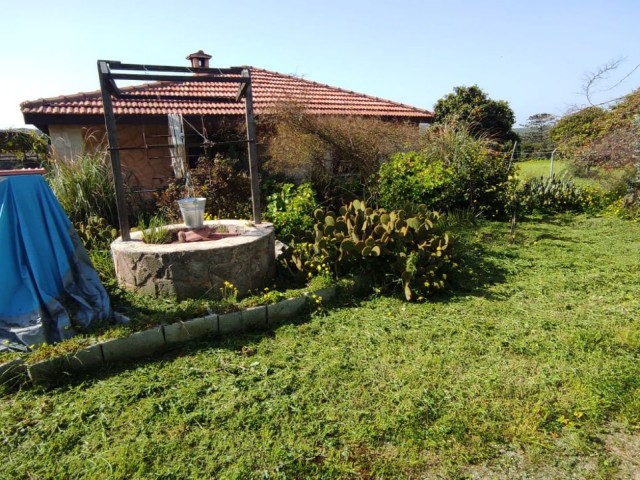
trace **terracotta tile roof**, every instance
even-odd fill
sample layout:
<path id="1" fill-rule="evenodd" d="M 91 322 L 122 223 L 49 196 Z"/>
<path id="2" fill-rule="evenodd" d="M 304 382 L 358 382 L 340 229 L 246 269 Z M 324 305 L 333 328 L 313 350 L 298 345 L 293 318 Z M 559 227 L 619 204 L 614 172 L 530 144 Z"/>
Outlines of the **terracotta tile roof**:
<path id="1" fill-rule="evenodd" d="M 254 106 L 254 110 L 257 115 L 268 112 L 280 102 L 293 101 L 306 105 L 310 113 L 328 115 L 351 115 L 406 118 L 416 121 L 430 121 L 433 115 L 430 111 L 310 81 L 296 77 L 253 67 L 249 67 L 251 71 Z M 127 99 L 113 99 L 114 111 L 116 115 L 164 115 L 170 113 L 181 113 L 185 115 L 244 115 L 244 102 L 232 104 L 224 103 L 175 100 Z M 23 115 L 103 115 L 102 103 L 99 91 L 23 102 L 21 108 Z M 218 83 L 196 82 L 177 83 L 169 82 L 157 82 L 120 89 L 131 95 L 148 95 L 164 93 L 173 95 L 234 97 L 238 87 L 237 83 Z"/>

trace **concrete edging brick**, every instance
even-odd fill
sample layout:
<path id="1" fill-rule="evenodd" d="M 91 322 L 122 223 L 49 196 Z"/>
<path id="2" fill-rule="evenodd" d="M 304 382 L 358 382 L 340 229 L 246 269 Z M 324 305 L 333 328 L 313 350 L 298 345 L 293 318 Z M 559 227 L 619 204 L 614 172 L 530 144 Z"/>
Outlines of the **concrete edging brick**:
<path id="1" fill-rule="evenodd" d="M 303 296 L 287 299 L 267 306 L 267 315 L 268 325 L 277 325 L 285 321 L 298 315 L 305 307 L 307 303 L 307 297 L 303 295 Z"/>
<path id="2" fill-rule="evenodd" d="M 243 330 L 247 331 L 254 330 L 263 330 L 267 328 L 267 308 L 264 304 L 263 306 L 251 307 L 241 311 L 242 320 L 242 324 Z"/>
<path id="3" fill-rule="evenodd" d="M 243 327 L 242 322 L 242 311 L 237 311 L 224 314 L 219 316 L 219 330 L 220 334 L 224 334 L 234 332 L 238 332 L 242 331 Z"/>
<path id="4" fill-rule="evenodd" d="M 67 357 L 69 369 L 71 371 L 82 371 L 98 367 L 104 364 L 104 358 L 102 348 L 102 344 L 98 343 L 82 349 Z"/>
<path id="5" fill-rule="evenodd" d="M 312 295 L 320 296 L 323 302 L 329 301 L 336 296 L 336 287 L 332 286 L 320 290 L 305 293 L 298 297 L 289 298 L 273 304 L 251 307 L 244 310 L 220 315 L 216 314 L 136 332 L 126 337 L 107 340 L 82 349 L 71 355 L 65 355 L 48 359 L 28 366 L 23 359 L 17 359 L 0 365 L 0 384 L 28 376 L 33 384 L 51 384 L 64 372 L 77 372 L 97 367 L 109 362 L 130 360 L 150 355 L 165 350 L 169 346 L 208 336 L 252 330 L 266 329 L 280 324 L 301 314 L 307 306 L 308 298 Z"/>
<path id="6" fill-rule="evenodd" d="M 106 362 L 125 360 L 143 357 L 164 349 L 166 344 L 162 327 L 154 327 L 154 328 L 139 332 L 134 333 L 130 336 L 109 340 L 101 344 L 105 363 Z"/>
<path id="7" fill-rule="evenodd" d="M 310 296 L 314 294 L 320 297 L 321 297 L 323 302 L 328 302 L 332 300 L 335 296 L 336 294 L 336 288 L 335 286 L 331 286 L 322 289 L 311 292 L 310 292 L 306 295 Z"/>
<path id="8" fill-rule="evenodd" d="M 27 368 L 25 362 L 22 358 L 18 358 L 5 363 L 0 365 L 0 385 L 10 384 L 14 381 L 24 378 L 27 374 Z"/>
<path id="9" fill-rule="evenodd" d="M 199 338 L 219 334 L 218 319 L 218 314 L 213 314 L 207 316 L 185 321 L 178 322 L 168 325 L 163 326 L 165 341 L 167 345 L 182 343 Z"/>

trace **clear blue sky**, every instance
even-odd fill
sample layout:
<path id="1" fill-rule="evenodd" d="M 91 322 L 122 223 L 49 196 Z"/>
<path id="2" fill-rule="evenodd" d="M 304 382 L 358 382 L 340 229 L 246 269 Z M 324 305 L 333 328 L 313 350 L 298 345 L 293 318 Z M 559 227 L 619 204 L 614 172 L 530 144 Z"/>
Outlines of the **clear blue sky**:
<path id="1" fill-rule="evenodd" d="M 611 79 L 611 85 L 640 62 L 640 0 L 482 0 L 393 0 L 324 0 L 320 1 L 216 0 L 150 1 L 146 0 L 72 1 L 3 1 L 0 24 L 1 69 L 0 74 L 0 128 L 23 126 L 19 105 L 21 101 L 98 89 L 96 59 L 108 59 L 134 63 L 186 65 L 185 56 L 201 48 L 213 56 L 212 66 L 251 65 L 285 73 L 298 74 L 308 79 L 428 109 L 456 86 L 477 84 L 495 99 L 508 100 L 520 124 L 531 114 L 545 112 L 560 115 L 570 106 L 586 102 L 580 92 L 584 74 L 612 59 L 626 56 L 627 60 Z M 614 92 L 602 92 L 597 98 L 602 100 L 630 92 L 640 86 L 640 68 Z"/>

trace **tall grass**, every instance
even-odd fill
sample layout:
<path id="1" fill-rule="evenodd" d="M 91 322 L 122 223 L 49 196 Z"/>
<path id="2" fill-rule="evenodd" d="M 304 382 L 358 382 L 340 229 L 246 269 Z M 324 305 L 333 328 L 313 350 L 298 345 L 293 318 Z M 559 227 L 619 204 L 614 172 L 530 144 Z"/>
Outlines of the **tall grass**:
<path id="1" fill-rule="evenodd" d="M 105 219 L 110 225 L 118 225 L 118 221 L 113 178 L 106 151 L 99 151 L 94 153 L 85 153 L 76 157 L 71 161 L 59 158 L 50 158 L 46 164 L 48 172 L 45 178 L 65 211 L 74 224 L 87 223 L 90 217 L 95 216 Z"/>

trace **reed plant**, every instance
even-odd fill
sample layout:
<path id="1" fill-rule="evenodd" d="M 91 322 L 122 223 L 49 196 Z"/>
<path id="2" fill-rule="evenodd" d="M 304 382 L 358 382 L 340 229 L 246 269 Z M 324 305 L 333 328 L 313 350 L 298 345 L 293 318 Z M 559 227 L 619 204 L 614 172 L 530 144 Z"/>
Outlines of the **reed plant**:
<path id="1" fill-rule="evenodd" d="M 88 223 L 90 217 L 97 217 L 102 218 L 110 225 L 118 225 L 118 220 L 115 196 L 115 190 L 111 168 L 108 162 L 108 156 L 105 150 L 100 150 L 94 153 L 86 152 L 70 160 L 53 156 L 45 164 L 48 171 L 45 177 L 61 205 L 74 224 Z"/>

